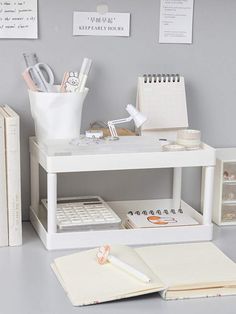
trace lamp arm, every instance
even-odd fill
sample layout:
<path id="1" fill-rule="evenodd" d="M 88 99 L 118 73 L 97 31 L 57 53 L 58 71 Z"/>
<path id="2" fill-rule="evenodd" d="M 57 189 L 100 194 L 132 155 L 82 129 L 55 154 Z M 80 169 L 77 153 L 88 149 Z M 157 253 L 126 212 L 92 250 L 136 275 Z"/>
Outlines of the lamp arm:
<path id="1" fill-rule="evenodd" d="M 118 137 L 118 135 L 116 129 L 114 125 L 123 123 L 132 121 L 133 119 L 130 115 L 129 117 L 115 120 L 108 121 L 108 127 L 112 137 Z"/>
<path id="2" fill-rule="evenodd" d="M 108 124 L 113 124 L 114 125 L 118 124 L 132 121 L 133 119 L 130 115 L 129 117 L 115 120 L 108 121 Z"/>

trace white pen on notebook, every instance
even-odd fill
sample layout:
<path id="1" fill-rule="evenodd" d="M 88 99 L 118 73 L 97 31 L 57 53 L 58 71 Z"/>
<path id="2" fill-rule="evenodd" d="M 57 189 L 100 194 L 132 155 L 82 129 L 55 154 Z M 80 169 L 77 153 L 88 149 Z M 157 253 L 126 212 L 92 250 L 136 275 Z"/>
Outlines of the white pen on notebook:
<path id="1" fill-rule="evenodd" d="M 143 282 L 148 283 L 151 281 L 149 277 L 148 277 L 144 274 L 126 263 L 122 261 L 116 257 L 112 255 L 110 255 L 110 247 L 109 245 L 105 245 L 105 246 L 100 247 L 98 251 L 97 256 L 98 263 L 102 265 L 106 263 L 106 262 L 110 262 L 113 265 L 125 271 L 131 275 L 132 275 Z"/>
<path id="2" fill-rule="evenodd" d="M 78 92 L 82 92 L 84 90 L 85 86 L 88 76 L 91 67 L 92 61 L 93 60 L 86 58 L 84 58 L 80 71 L 79 76 L 79 83 Z"/>

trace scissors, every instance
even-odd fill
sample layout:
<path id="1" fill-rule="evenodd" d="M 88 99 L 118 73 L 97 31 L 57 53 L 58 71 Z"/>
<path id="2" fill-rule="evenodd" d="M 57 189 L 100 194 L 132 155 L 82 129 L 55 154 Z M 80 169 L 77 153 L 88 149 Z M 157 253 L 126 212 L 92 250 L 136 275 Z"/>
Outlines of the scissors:
<path id="1" fill-rule="evenodd" d="M 30 75 L 33 81 L 36 86 L 36 89 L 43 92 L 51 92 L 55 89 L 53 89 L 54 79 L 54 75 L 51 69 L 47 64 L 43 63 L 37 63 L 37 64 L 30 66 L 24 71 Z"/>

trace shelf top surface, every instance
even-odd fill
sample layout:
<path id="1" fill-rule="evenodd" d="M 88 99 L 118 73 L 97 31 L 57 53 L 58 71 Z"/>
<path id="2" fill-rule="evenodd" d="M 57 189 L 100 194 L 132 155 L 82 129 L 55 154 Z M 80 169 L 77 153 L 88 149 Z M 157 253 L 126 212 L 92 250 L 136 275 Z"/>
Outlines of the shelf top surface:
<path id="1" fill-rule="evenodd" d="M 150 138 L 134 136 L 124 136 L 119 138 L 119 140 L 113 140 L 115 141 L 100 139 L 89 139 L 81 136 L 80 138 L 71 140 L 59 140 L 48 142 L 48 144 L 43 144 L 39 145 L 40 150 L 48 156 L 67 156 L 96 155 L 119 154 L 130 153 L 153 152 L 161 152 L 161 146 L 156 138 Z"/>
<path id="2" fill-rule="evenodd" d="M 173 152 L 163 151 L 157 137 L 135 136 L 125 136 L 116 141 L 98 140 L 93 141 L 85 139 L 74 140 L 70 141 L 63 140 L 59 140 L 46 144 L 38 144 L 35 138 L 30 138 L 30 151 L 47 172 L 52 172 L 96 171 L 113 170 L 162 168 L 177 167 L 210 166 L 215 166 L 215 149 L 203 143 L 200 149 L 189 151 L 181 151 Z"/>
<path id="3" fill-rule="evenodd" d="M 32 143 L 47 157 L 65 156 L 103 155 L 116 154 L 128 154 L 133 153 L 137 154 L 144 153 L 161 153 L 161 155 L 166 154 L 174 154 L 180 152 L 169 152 L 163 151 L 161 145 L 156 137 L 132 136 L 124 136 L 119 138 L 119 140 L 110 141 L 108 140 L 93 140 L 82 137 L 80 139 L 68 140 L 60 140 L 52 141 L 46 145 L 47 144 L 38 144 L 35 138 L 31 138 Z M 181 153 L 189 154 L 194 152 L 197 154 L 198 152 L 213 151 L 214 149 L 206 144 L 202 144 L 202 146 L 199 150 L 189 151 L 181 151 Z"/>

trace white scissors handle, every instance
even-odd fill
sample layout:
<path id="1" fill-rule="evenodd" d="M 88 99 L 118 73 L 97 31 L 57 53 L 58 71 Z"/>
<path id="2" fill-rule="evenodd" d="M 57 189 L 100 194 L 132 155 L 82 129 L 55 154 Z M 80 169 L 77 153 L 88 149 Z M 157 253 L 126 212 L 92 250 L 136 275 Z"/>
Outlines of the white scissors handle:
<path id="1" fill-rule="evenodd" d="M 54 77 L 53 73 L 51 69 L 47 64 L 43 63 L 39 63 L 35 65 L 37 66 L 36 67 L 41 74 L 43 74 L 43 72 L 41 70 L 45 71 L 47 73 L 49 80 L 49 82 L 48 82 L 45 80 L 48 84 L 53 85 L 54 83 Z M 44 79 L 46 78 L 43 75 Z"/>
<path id="2" fill-rule="evenodd" d="M 31 73 L 32 73 L 36 81 L 35 83 L 40 91 L 48 92 L 53 91 L 54 77 L 53 73 L 51 69 L 47 64 L 43 63 L 38 63 L 33 66 L 28 67 L 27 70 Z M 45 78 L 45 76 L 44 71 L 48 77 L 48 82 Z"/>

